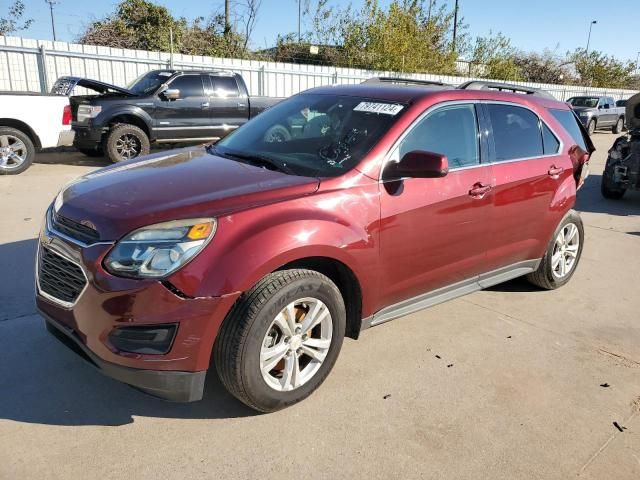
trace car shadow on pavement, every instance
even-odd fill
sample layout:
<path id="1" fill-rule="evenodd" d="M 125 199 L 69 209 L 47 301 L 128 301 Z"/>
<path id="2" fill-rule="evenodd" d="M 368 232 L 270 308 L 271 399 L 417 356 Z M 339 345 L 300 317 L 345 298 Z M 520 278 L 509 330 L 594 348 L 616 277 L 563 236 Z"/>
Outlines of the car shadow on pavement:
<path id="1" fill-rule="evenodd" d="M 109 160 L 103 157 L 89 157 L 73 149 L 64 149 L 62 150 L 49 150 L 37 153 L 34 161 L 36 164 L 51 165 L 66 165 L 70 166 L 99 167 L 104 167 L 110 164 Z"/>
<path id="2" fill-rule="evenodd" d="M 581 190 L 578 191 L 575 209 L 581 212 L 600 213 L 612 215 L 625 216 L 640 215 L 640 192 L 636 191 L 627 191 L 622 199 L 616 200 L 607 199 L 602 196 L 600 189 L 602 179 L 602 175 L 590 175 L 586 180 Z"/>
<path id="3" fill-rule="evenodd" d="M 213 368 L 207 376 L 204 399 L 199 402 L 185 404 L 168 402 L 149 396 L 105 376 L 45 330 L 44 321 L 35 311 L 34 299 L 34 268 L 36 239 L 0 244 L 0 353 L 0 418 L 21 422 L 55 425 L 99 425 L 114 426 L 132 423 L 134 416 L 193 419 L 204 418 L 209 419 L 243 417 L 257 414 L 227 393 L 219 381 Z"/>

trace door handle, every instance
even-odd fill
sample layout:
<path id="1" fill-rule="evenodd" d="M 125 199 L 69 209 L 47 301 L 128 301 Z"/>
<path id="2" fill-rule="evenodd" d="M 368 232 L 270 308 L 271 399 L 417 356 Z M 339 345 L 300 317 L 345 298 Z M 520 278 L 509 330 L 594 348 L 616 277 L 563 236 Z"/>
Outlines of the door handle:
<path id="1" fill-rule="evenodd" d="M 469 195 L 474 198 L 480 199 L 492 189 L 492 185 L 485 185 L 480 182 L 476 182 L 469 191 Z"/>
<path id="2" fill-rule="evenodd" d="M 201 108 L 209 108 L 210 104 L 209 102 L 205 102 L 201 103 Z"/>
<path id="3" fill-rule="evenodd" d="M 245 108 L 246 106 L 246 104 L 241 102 L 238 102 L 237 105 L 237 107 L 241 108 Z"/>
<path id="4" fill-rule="evenodd" d="M 548 175 L 555 179 L 557 179 L 561 173 L 565 172 L 563 167 L 557 167 L 553 165 L 549 168 L 548 173 Z"/>

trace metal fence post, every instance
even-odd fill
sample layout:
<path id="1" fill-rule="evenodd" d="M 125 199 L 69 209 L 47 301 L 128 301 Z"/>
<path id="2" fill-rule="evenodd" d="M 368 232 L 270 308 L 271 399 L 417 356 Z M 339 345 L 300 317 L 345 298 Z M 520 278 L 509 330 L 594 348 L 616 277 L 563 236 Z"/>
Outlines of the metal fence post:
<path id="1" fill-rule="evenodd" d="M 338 82 L 338 73 L 337 68 L 334 72 L 333 77 L 333 84 L 337 84 Z"/>
<path id="2" fill-rule="evenodd" d="M 265 94 L 265 67 L 266 66 L 262 65 L 259 70 L 258 73 L 258 95 L 260 96 L 264 96 Z"/>
<path id="3" fill-rule="evenodd" d="M 47 94 L 48 90 L 48 79 L 46 59 L 46 50 L 43 44 L 39 48 L 39 53 L 37 56 L 37 61 L 39 77 L 40 89 L 41 93 Z"/>

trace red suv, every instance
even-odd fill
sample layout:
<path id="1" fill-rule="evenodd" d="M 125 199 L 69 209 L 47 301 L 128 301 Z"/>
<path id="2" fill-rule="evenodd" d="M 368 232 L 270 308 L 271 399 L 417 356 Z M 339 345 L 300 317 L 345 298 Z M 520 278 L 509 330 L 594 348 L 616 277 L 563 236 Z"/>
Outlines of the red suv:
<path id="1" fill-rule="evenodd" d="M 583 246 L 583 225 L 573 207 L 593 145 L 568 105 L 541 96 L 447 87 L 368 84 L 315 88 L 277 104 L 214 145 L 175 150 L 113 165 L 82 177 L 63 189 L 49 208 L 39 239 L 36 270 L 37 302 L 48 329 L 109 376 L 156 396 L 177 401 L 201 400 L 207 370 L 213 363 L 226 389 L 251 408 L 268 413 L 303 400 L 322 383 L 336 361 L 345 336 L 356 339 L 362 330 L 456 297 L 523 275 L 540 287 L 553 290 L 567 282 L 576 270 Z"/>

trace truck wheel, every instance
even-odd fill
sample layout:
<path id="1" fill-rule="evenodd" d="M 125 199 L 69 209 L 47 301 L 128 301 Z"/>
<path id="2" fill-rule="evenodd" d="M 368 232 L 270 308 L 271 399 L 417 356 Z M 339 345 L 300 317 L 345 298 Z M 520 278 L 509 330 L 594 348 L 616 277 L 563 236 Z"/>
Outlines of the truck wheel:
<path id="1" fill-rule="evenodd" d="M 624 195 L 627 189 L 621 188 L 616 188 L 611 175 L 607 173 L 606 167 L 604 172 L 603 172 L 601 184 L 601 192 L 604 198 L 615 200 L 621 199 Z"/>
<path id="2" fill-rule="evenodd" d="M 35 155 L 35 148 L 29 136 L 17 129 L 8 127 L 0 127 L 0 175 L 13 175 L 21 173 L 27 169 L 33 162 Z"/>
<path id="3" fill-rule="evenodd" d="M 595 131 L 596 127 L 596 121 L 593 119 L 589 121 L 587 128 L 588 133 L 591 137 Z"/>
<path id="4" fill-rule="evenodd" d="M 568 282 L 574 273 L 580 260 L 583 246 L 584 232 L 582 221 L 578 213 L 572 209 L 560 223 L 554 233 L 551 241 L 543 257 L 537 270 L 526 276 L 527 280 L 538 287 L 548 290 L 556 289 Z"/>
<path id="5" fill-rule="evenodd" d="M 150 145 L 149 138 L 143 130 L 136 126 L 129 124 L 115 124 L 106 136 L 104 147 L 108 158 L 114 163 L 135 158 L 139 156 L 148 154 L 150 150 Z"/>
<path id="6" fill-rule="evenodd" d="M 85 155 L 89 157 L 95 158 L 102 157 L 104 154 L 103 150 L 100 146 L 95 148 L 77 148 L 78 151 Z"/>
<path id="7" fill-rule="evenodd" d="M 250 290 L 242 295 L 224 321 L 214 347 L 214 362 L 220 379 L 230 393 L 251 408 L 261 412 L 272 412 L 296 403 L 307 397 L 320 386 L 331 370 L 339 354 L 344 337 L 346 321 L 344 301 L 337 287 L 328 277 L 312 270 L 294 269 L 275 272 L 266 276 Z"/>
<path id="8" fill-rule="evenodd" d="M 620 117 L 612 128 L 612 133 L 617 134 L 621 133 L 624 127 L 624 118 Z"/>
<path id="9" fill-rule="evenodd" d="M 265 133 L 263 139 L 264 143 L 279 143 L 291 140 L 291 135 L 287 128 L 279 124 L 277 124 L 269 128 Z"/>

